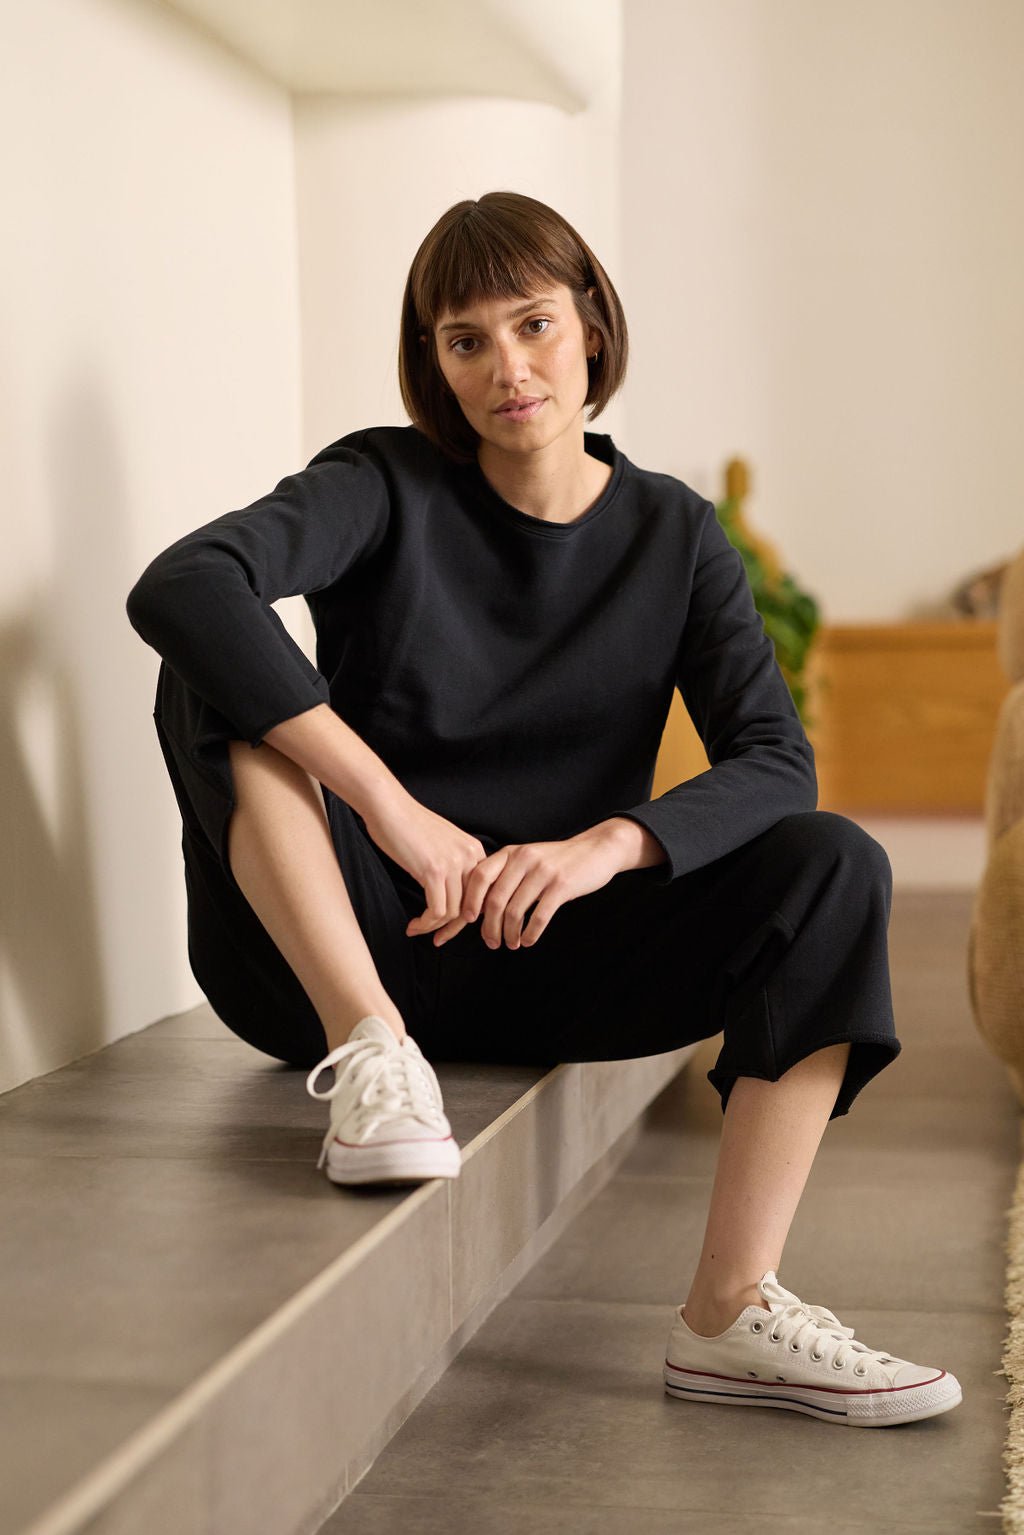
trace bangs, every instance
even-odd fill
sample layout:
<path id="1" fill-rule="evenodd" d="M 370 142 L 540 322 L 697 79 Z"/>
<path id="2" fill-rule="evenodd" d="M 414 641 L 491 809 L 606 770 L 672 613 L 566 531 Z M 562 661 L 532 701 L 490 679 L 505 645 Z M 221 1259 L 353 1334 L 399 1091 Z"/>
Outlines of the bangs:
<path id="1" fill-rule="evenodd" d="M 413 302 L 424 326 L 432 327 L 445 312 L 457 313 L 470 305 L 495 299 L 526 298 L 552 282 L 578 286 L 580 275 L 569 254 L 553 248 L 544 231 L 518 219 L 512 228 L 501 215 L 476 205 L 446 229 L 431 252 L 431 260 L 422 267 L 413 286 Z"/>

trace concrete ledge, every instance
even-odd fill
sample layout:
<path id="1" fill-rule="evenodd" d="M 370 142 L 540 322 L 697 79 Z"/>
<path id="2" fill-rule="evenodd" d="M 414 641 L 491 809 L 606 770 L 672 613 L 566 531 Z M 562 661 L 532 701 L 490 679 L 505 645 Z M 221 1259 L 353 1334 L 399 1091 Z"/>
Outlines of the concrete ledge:
<path id="1" fill-rule="evenodd" d="M 351 1489 L 469 1338 L 614 1171 L 636 1136 L 642 1112 L 697 1047 L 634 1060 L 536 1067 L 441 1064 L 447 1114 L 463 1150 L 462 1176 L 389 1192 L 332 1187 L 314 1165 L 325 1115 L 302 1091 L 302 1075 L 248 1049 L 204 1007 L 153 1026 L 0 1098 L 0 1151 L 10 1177 L 0 1207 L 8 1254 L 0 1274 L 1 1314 L 18 1322 L 0 1342 L 0 1396 L 11 1411 L 0 1459 L 0 1527 L 14 1535 L 160 1535 L 223 1535 L 314 1531 Z"/>

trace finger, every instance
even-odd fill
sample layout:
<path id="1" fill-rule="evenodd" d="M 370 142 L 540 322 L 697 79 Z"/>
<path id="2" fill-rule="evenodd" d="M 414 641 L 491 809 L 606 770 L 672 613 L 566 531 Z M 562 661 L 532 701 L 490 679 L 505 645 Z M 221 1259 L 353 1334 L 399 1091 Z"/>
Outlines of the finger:
<path id="1" fill-rule="evenodd" d="M 550 877 L 548 873 L 542 870 L 536 869 L 523 878 L 507 903 L 502 922 L 502 929 L 506 944 L 511 949 L 517 949 L 521 944 L 523 925 L 531 908 L 543 893 Z"/>
<path id="2" fill-rule="evenodd" d="M 470 922 L 481 918 L 480 934 L 483 941 L 492 949 L 499 947 L 501 940 L 501 924 L 504 907 L 501 892 L 501 881 L 507 867 L 508 849 L 501 849 L 493 855 L 477 864 L 472 872 L 468 883 L 472 887 L 466 914 Z"/>
<path id="3" fill-rule="evenodd" d="M 481 935 L 489 948 L 496 949 L 501 945 L 506 903 L 514 889 L 503 876 L 494 882 L 483 901 L 481 928 Z"/>
<path id="4" fill-rule="evenodd" d="M 474 922 L 481 917 L 485 901 L 491 889 L 503 872 L 510 856 L 508 848 L 502 848 L 480 860 L 465 877 L 462 915 L 469 922 Z"/>
<path id="5" fill-rule="evenodd" d="M 462 878 L 458 872 L 452 872 L 446 881 L 447 905 L 443 925 L 439 927 L 432 940 L 435 947 L 439 947 L 450 937 L 455 936 L 463 924 L 460 919 L 460 906 L 462 895 Z"/>
<path id="6" fill-rule="evenodd" d="M 549 890 L 536 904 L 524 930 L 522 938 L 523 946 L 532 946 L 547 929 L 551 918 L 563 903 L 552 896 Z"/>
<path id="7" fill-rule="evenodd" d="M 427 904 L 423 913 L 411 920 L 407 927 L 407 934 L 412 928 L 417 933 L 432 931 L 447 920 L 447 892 L 445 882 L 435 875 L 428 877 L 426 886 Z"/>
<path id="8" fill-rule="evenodd" d="M 435 945 L 439 947 L 462 931 L 468 924 L 475 921 L 479 915 L 483 895 L 503 865 L 491 863 L 489 859 L 483 859 L 466 874 L 455 879 L 456 900 L 461 903 L 454 916 L 435 934 Z"/>
<path id="9" fill-rule="evenodd" d="M 514 950 L 521 946 L 523 924 L 533 903 L 531 898 L 523 899 L 523 887 L 521 886 L 506 908 L 502 927 L 506 946 Z"/>
<path id="10" fill-rule="evenodd" d="M 467 924 L 466 919 L 459 917 L 448 923 L 435 933 L 433 941 L 436 947 L 440 948 L 451 939 L 457 936 Z"/>

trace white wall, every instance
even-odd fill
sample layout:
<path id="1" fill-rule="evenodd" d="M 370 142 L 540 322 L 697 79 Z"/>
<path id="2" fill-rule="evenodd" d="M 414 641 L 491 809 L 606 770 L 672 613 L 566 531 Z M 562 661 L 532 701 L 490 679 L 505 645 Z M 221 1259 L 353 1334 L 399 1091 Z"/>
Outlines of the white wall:
<path id="1" fill-rule="evenodd" d="M 111 0 L 37 0 L 7 16 L 0 111 L 4 190 L 0 293 L 1 470 L 6 496 L 0 606 L 0 1087 L 40 1073 L 201 998 L 187 968 L 179 820 L 151 718 L 158 660 L 127 623 L 126 592 L 151 557 L 180 533 L 258 495 L 295 464 L 300 451 L 295 226 L 289 99 L 168 11 Z"/>
<path id="2" fill-rule="evenodd" d="M 8 490 L 0 587 L 0 844 L 7 854 L 0 882 L 0 1091 L 202 999 L 187 965 L 180 821 L 150 716 L 159 662 L 127 623 L 125 596 L 150 558 L 184 532 L 263 494 L 328 442 L 357 426 L 404 421 L 396 375 L 399 306 L 406 272 L 420 239 L 452 201 L 505 185 L 560 205 L 617 277 L 617 74 L 612 70 L 585 112 L 499 99 L 341 101 L 316 95 L 297 102 L 206 29 L 163 5 L 121 0 L 40 0 L 7 18 L 0 101 L 7 236 L 3 243 L 0 463 Z M 608 31 L 607 57 L 618 59 L 618 0 L 600 0 L 590 17 Z M 279 605 L 293 633 L 310 644 L 306 606 L 298 599 Z M 612 410 L 593 429 L 615 431 Z"/>
<path id="3" fill-rule="evenodd" d="M 454 100 L 360 103 L 325 97 L 296 97 L 297 197 L 301 270 L 304 428 L 309 453 L 348 431 L 371 424 L 407 422 L 397 383 L 400 304 L 408 271 L 419 244 L 442 213 L 455 202 L 494 190 L 515 190 L 540 199 L 562 211 L 617 281 L 620 277 L 617 80 L 610 80 L 589 109 L 572 115 L 542 103 L 467 97 Z M 618 400 L 589 429 L 614 433 L 623 416 Z"/>
<path id="4" fill-rule="evenodd" d="M 201 998 L 187 966 L 180 824 L 150 716 L 158 662 L 128 624 L 123 601 L 148 559 L 185 531 L 261 495 L 333 438 L 362 425 L 404 420 L 395 379 L 400 292 L 416 245 L 452 201 L 503 186 L 529 192 L 563 209 L 606 264 L 624 299 L 634 348 L 627 397 L 596 421 L 640 464 L 676 473 L 716 497 L 723 460 L 743 453 L 756 470 L 751 512 L 834 620 L 903 616 L 968 570 L 1017 548 L 1022 535 L 1009 441 L 1020 395 L 1022 214 L 1017 161 L 1024 109 L 1013 88 L 1024 17 L 1014 0 L 911 0 L 853 8 L 804 0 L 632 0 L 625 6 L 623 128 L 613 70 L 582 113 L 508 98 L 295 98 L 168 5 L 137 0 L 37 0 L 6 18 L 0 111 L 4 164 L 0 460 L 6 491 L 0 618 L 0 1088 L 39 1074 Z M 594 0 L 591 23 L 617 35 L 618 0 Z M 308 641 L 303 605 L 284 604 L 292 630 Z"/>
<path id="5" fill-rule="evenodd" d="M 630 0 L 626 7 L 623 131 L 624 300 L 635 350 L 628 396 L 630 457 L 677 474 L 714 499 L 723 495 L 722 466 L 735 454 L 752 462 L 751 522 L 778 542 L 789 568 L 819 597 L 826 621 L 892 620 L 923 615 L 966 574 L 1017 552 L 1024 540 L 1017 471 L 1024 358 L 1024 186 L 1023 7 L 1018 0 L 867 0 L 857 5 L 809 0 Z"/>

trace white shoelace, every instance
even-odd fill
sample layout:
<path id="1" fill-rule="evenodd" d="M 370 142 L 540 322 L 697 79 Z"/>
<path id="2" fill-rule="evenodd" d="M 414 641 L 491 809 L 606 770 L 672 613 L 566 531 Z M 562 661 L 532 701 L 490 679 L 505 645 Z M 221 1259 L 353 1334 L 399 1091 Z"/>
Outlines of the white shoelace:
<path id="1" fill-rule="evenodd" d="M 880 1363 L 895 1363 L 894 1359 L 884 1351 L 874 1350 L 854 1338 L 854 1328 L 843 1326 L 835 1315 L 825 1307 L 799 1302 L 789 1302 L 774 1310 L 770 1317 L 766 1312 L 765 1323 L 773 1340 L 789 1344 L 797 1341 L 802 1349 L 806 1344 L 817 1345 L 808 1351 L 815 1360 L 826 1359 L 838 1369 L 846 1366 L 847 1354 L 840 1355 L 844 1347 L 849 1355 L 856 1354 L 861 1363 L 854 1367 L 854 1374 L 865 1375 L 868 1357 Z"/>
<path id="2" fill-rule="evenodd" d="M 375 1039 L 361 1037 L 349 1040 L 332 1050 L 307 1076 L 306 1087 L 311 1097 L 322 1100 L 341 1099 L 332 1108 L 330 1126 L 324 1139 L 317 1167 L 322 1167 L 341 1120 L 351 1115 L 351 1133 L 358 1142 L 367 1139 L 384 1116 L 393 1113 L 416 1119 L 429 1126 L 440 1129 L 444 1120 L 441 1089 L 435 1072 L 408 1035 L 404 1043 L 392 1050 Z M 337 1074 L 328 1091 L 318 1092 L 313 1085 L 323 1070 L 344 1060 L 348 1061 L 347 1069 Z"/>

